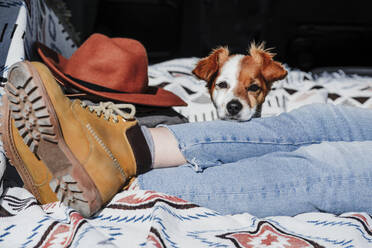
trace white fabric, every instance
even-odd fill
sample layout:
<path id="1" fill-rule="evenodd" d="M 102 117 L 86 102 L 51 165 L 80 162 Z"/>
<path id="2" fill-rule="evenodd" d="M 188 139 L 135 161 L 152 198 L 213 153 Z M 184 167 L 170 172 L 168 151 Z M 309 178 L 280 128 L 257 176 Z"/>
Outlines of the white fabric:
<path id="1" fill-rule="evenodd" d="M 15 216 L 0 218 L 0 247 L 152 247 L 281 247 L 285 248 L 324 247 L 372 247 L 371 229 L 372 225 L 372 217 L 362 213 L 346 213 L 338 216 L 324 213 L 306 213 L 293 217 L 279 216 L 260 219 L 247 213 L 233 216 L 223 216 L 212 210 L 197 206 L 178 198 L 151 191 L 131 190 L 119 193 L 102 211 L 92 218 L 85 219 L 73 210 L 57 203 L 53 203 L 41 206 L 35 204 L 35 199 L 26 190 L 19 188 L 10 188 L 0 201 L 0 205 Z"/>

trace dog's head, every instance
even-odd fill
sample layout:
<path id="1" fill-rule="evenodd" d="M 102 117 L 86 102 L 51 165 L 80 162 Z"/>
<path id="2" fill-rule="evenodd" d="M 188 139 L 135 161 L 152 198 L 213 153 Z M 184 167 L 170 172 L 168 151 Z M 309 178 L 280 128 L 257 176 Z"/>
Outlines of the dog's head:
<path id="1" fill-rule="evenodd" d="M 242 54 L 230 55 L 227 47 L 221 47 L 214 50 L 208 57 L 200 59 L 192 72 L 199 78 L 206 81 L 213 102 L 217 110 L 218 115 L 220 119 L 225 119 L 242 121 L 246 121 L 260 114 L 261 106 L 271 88 L 273 82 L 280 80 L 286 77 L 287 73 L 282 64 L 273 60 L 273 54 L 264 49 L 263 43 L 258 46 L 251 44 L 249 51 L 249 55 L 240 55 Z"/>

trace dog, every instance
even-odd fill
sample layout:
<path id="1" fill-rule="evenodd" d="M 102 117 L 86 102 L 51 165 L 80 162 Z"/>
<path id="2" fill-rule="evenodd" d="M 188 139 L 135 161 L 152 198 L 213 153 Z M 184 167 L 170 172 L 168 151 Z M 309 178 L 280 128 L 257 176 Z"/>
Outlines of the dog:
<path id="1" fill-rule="evenodd" d="M 227 47 L 220 47 L 212 51 L 209 56 L 199 60 L 192 72 L 197 77 L 207 82 L 207 86 L 213 103 L 216 108 L 219 119 L 226 120 L 247 121 L 255 117 L 260 117 L 261 113 L 262 105 L 274 82 L 283 79 L 287 76 L 287 72 L 281 63 L 273 60 L 274 54 L 265 49 L 263 43 L 257 45 L 253 42 L 250 46 L 248 55 L 237 54 L 231 55 Z"/>

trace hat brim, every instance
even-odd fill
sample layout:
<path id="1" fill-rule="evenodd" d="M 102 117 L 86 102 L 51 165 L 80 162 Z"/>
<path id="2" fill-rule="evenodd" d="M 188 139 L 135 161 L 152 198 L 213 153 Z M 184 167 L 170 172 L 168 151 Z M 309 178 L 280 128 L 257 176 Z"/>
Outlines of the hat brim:
<path id="1" fill-rule="evenodd" d="M 43 61 L 51 71 L 58 80 L 57 81 L 64 86 L 70 85 L 76 88 L 81 91 L 89 93 L 106 99 L 124 102 L 144 105 L 164 107 L 179 106 L 187 106 L 187 104 L 179 97 L 173 93 L 162 88 L 152 87 L 148 87 L 145 93 L 135 93 L 100 91 L 85 86 L 88 85 L 96 85 L 93 83 L 87 81 L 84 85 L 78 82 L 78 80 L 74 80 L 63 73 L 61 69 L 62 66 L 67 63 L 67 59 L 60 54 L 49 48 L 41 43 L 37 42 L 36 44 L 36 48 L 39 55 Z M 98 87 L 103 88 L 99 84 Z"/>

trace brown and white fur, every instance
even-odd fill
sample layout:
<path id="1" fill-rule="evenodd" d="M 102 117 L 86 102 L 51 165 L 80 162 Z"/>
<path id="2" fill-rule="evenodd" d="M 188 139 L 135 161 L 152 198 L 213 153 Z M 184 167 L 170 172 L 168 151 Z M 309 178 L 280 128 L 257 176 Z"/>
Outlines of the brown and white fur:
<path id="1" fill-rule="evenodd" d="M 249 55 L 236 54 L 231 56 L 227 47 L 221 47 L 214 49 L 208 57 L 200 59 L 192 72 L 199 78 L 206 81 L 211 97 L 213 103 L 217 110 L 218 117 L 221 119 L 230 120 L 245 121 L 249 120 L 253 117 L 259 117 L 261 112 L 261 108 L 266 96 L 270 90 L 273 83 L 286 77 L 287 73 L 282 64 L 273 60 L 273 54 L 264 49 L 263 44 L 257 46 L 252 42 L 249 51 Z"/>

